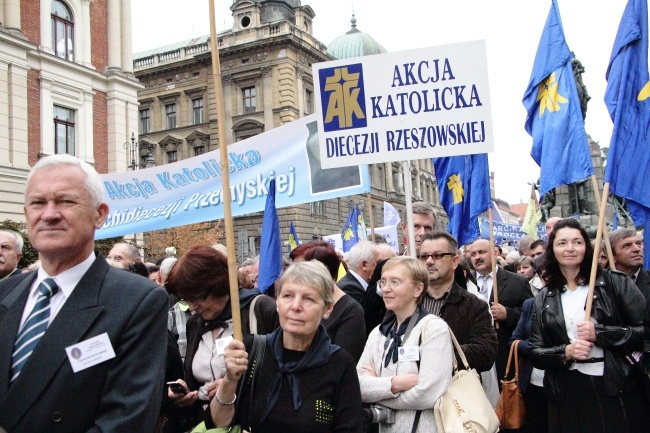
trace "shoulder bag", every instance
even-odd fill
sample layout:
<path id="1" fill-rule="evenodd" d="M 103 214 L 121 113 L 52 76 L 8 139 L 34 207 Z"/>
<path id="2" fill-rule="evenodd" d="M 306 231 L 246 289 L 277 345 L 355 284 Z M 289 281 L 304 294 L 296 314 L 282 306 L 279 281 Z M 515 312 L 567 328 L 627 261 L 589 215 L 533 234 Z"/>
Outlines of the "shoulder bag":
<path id="1" fill-rule="evenodd" d="M 518 347 L 520 340 L 515 340 L 511 346 L 505 373 L 505 377 L 501 381 L 501 394 L 496 409 L 496 413 L 503 428 L 508 429 L 519 429 L 524 424 L 526 413 L 526 408 L 518 381 L 519 381 L 519 370 Z M 514 362 L 514 378 L 508 379 L 511 362 Z"/>
<path id="2" fill-rule="evenodd" d="M 434 412 L 438 433 L 496 433 L 499 429 L 499 421 L 494 410 L 486 396 L 481 384 L 479 376 L 475 369 L 471 369 L 464 354 L 451 329 L 449 329 L 450 338 L 457 353 L 465 366 L 465 370 L 459 370 L 457 360 L 452 348 L 452 358 L 454 373 L 451 381 L 447 389 L 434 406 Z"/>
<path id="3" fill-rule="evenodd" d="M 238 385 L 237 395 L 241 395 L 245 382 L 250 383 L 250 399 L 249 403 L 252 407 L 254 385 L 256 374 L 263 362 L 266 343 L 266 335 L 256 335 L 254 337 L 253 346 L 251 350 L 252 355 L 249 359 L 248 366 Z M 232 425 L 228 427 L 220 427 L 207 429 L 204 422 L 202 422 L 193 429 L 191 433 L 242 433 L 241 425 Z M 236 412 L 241 401 L 237 400 Z"/>

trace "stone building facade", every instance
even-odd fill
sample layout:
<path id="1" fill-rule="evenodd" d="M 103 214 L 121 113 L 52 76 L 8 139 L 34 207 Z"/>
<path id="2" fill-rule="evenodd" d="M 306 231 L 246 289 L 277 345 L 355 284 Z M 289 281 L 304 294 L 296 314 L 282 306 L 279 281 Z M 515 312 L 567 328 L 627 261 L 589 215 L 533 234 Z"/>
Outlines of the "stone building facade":
<path id="1" fill-rule="evenodd" d="M 218 39 L 225 113 L 225 130 L 227 143 L 236 142 L 314 113 L 314 87 L 311 64 L 333 59 L 326 46 L 313 36 L 313 21 L 315 14 L 311 7 L 296 0 L 237 0 L 231 5 L 234 21 L 233 28 L 217 35 Z M 218 126 L 212 74 L 209 38 L 206 36 L 139 53 L 134 56 L 134 73 L 145 88 L 139 92 L 139 134 L 141 164 L 150 152 L 158 164 L 170 163 L 214 150 L 218 147 Z M 283 240 L 288 239 L 289 223 L 293 221 L 300 241 L 304 242 L 340 232 L 352 206 L 360 204 L 368 227 L 370 218 L 367 195 L 314 202 L 278 210 Z M 403 166 L 397 163 L 374 164 L 370 168 L 372 186 L 371 197 L 375 226 L 381 226 L 383 219 L 383 201 L 389 201 L 401 212 L 405 208 Z M 446 228 L 446 215 L 440 206 L 431 159 L 411 162 L 408 170 L 412 179 L 414 200 L 425 200 L 436 207 L 439 228 Z M 235 235 L 239 260 L 259 253 L 262 212 L 235 218 Z"/>
<path id="2" fill-rule="evenodd" d="M 23 194 L 28 171 L 41 157 L 58 153 L 72 154 L 92 164 L 100 173 L 126 171 L 127 152 L 124 147 L 128 134 L 137 124 L 137 92 L 142 86 L 134 79 L 132 66 L 130 0 L 0 0 L 0 195 L 2 199 L 0 218 L 23 222 Z"/>

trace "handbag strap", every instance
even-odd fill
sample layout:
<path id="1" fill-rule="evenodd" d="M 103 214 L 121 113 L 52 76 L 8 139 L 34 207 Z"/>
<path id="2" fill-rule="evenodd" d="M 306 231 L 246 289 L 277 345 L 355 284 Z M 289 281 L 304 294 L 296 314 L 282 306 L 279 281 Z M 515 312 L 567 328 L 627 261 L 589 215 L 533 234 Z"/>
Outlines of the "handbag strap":
<path id="1" fill-rule="evenodd" d="M 258 295 L 253 298 L 253 299 L 249 307 L 249 328 L 250 334 L 256 335 L 258 333 L 257 330 L 257 317 L 255 313 L 255 306 L 258 299 L 258 298 L 263 295 Z"/>
<path id="2" fill-rule="evenodd" d="M 465 355 L 458 342 L 452 330 L 448 327 L 449 334 L 454 347 L 464 366 L 469 371 L 470 367 Z M 458 365 L 455 354 L 452 358 L 452 361 L 454 369 L 454 373 L 458 371 Z"/>
<path id="3" fill-rule="evenodd" d="M 263 362 L 267 337 L 266 335 L 259 335 L 255 334 L 251 351 L 252 356 L 249 356 L 249 360 L 246 372 L 244 374 L 240 380 L 238 387 L 237 394 L 241 396 L 246 380 L 246 378 L 251 377 L 250 382 L 249 414 L 253 405 L 255 380 L 261 368 Z M 237 412 L 241 400 L 238 400 L 235 410 Z M 234 422 L 236 417 L 232 417 Z"/>
<path id="4" fill-rule="evenodd" d="M 507 380 L 509 374 L 511 362 L 513 361 L 513 352 L 514 354 L 514 359 L 515 369 L 514 367 L 515 373 L 514 378 L 518 381 L 519 366 L 518 351 L 518 346 L 521 340 L 515 340 L 511 345 L 507 364 L 506 366 L 504 380 Z"/>
<path id="5" fill-rule="evenodd" d="M 414 422 L 411 431 L 411 433 L 416 433 L 422 411 L 423 410 L 418 410 L 415 415 Z"/>

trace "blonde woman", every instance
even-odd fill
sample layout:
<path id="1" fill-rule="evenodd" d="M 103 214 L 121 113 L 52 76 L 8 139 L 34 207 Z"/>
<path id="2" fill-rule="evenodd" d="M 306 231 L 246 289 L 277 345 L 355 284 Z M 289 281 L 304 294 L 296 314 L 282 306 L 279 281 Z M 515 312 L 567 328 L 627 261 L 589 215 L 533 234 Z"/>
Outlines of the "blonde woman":
<path id="1" fill-rule="evenodd" d="M 363 402 L 374 404 L 381 432 L 411 432 L 414 426 L 416 432 L 437 432 L 433 410 L 435 403 L 448 387 L 452 374 L 452 348 L 447 324 L 440 318 L 419 308 L 419 304 L 428 284 L 429 275 L 426 268 L 418 259 L 402 256 L 389 259 L 383 267 L 381 279 L 378 284 L 387 310 L 391 312 L 378 327 L 370 333 L 363 353 L 357 367 Z M 392 414 L 383 408 L 391 409 Z"/>

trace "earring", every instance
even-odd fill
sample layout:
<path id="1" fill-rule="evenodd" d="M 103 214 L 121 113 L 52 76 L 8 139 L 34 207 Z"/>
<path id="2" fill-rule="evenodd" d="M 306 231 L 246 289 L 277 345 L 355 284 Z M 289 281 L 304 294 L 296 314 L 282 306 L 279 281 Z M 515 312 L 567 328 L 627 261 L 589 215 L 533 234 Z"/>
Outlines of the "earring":
<path id="1" fill-rule="evenodd" d="M 329 317 L 328 313 L 327 315 L 326 313 L 323 317 L 323 319 L 327 320 Z"/>

